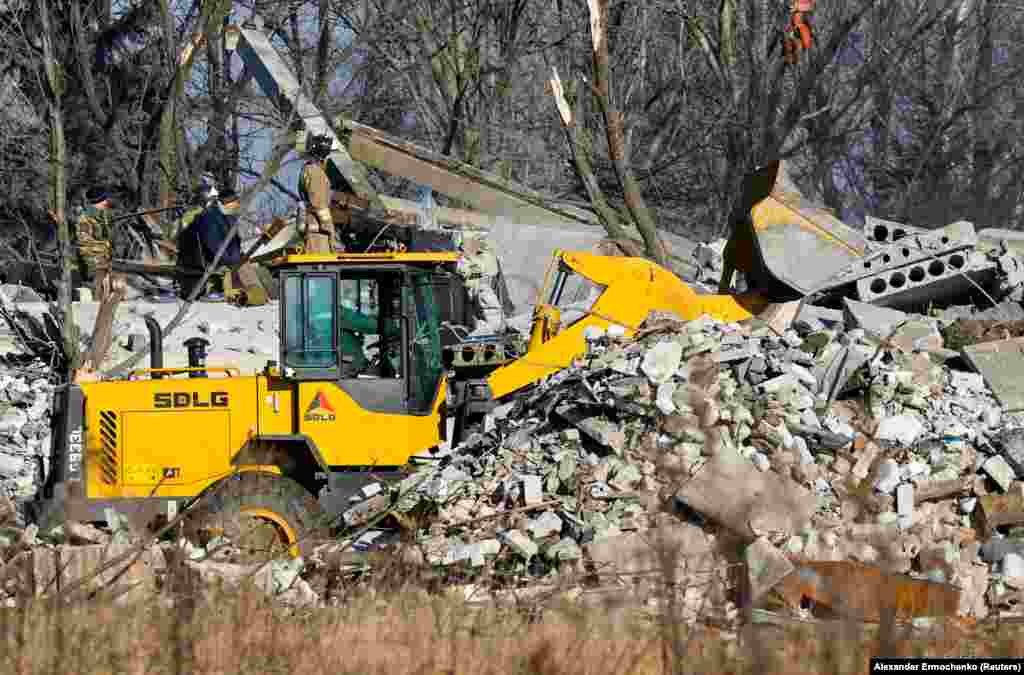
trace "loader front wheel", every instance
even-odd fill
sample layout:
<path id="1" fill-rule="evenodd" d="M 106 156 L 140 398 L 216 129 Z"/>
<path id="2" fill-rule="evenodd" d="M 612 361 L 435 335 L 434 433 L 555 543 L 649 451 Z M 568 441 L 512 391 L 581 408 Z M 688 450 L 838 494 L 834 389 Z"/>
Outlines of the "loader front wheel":
<path id="1" fill-rule="evenodd" d="M 226 538 L 244 560 L 260 561 L 286 554 L 293 556 L 308 555 L 316 544 L 327 537 L 328 531 L 325 514 L 316 499 L 295 480 L 272 473 L 255 471 L 235 474 L 210 487 L 185 521 L 184 535 L 195 544 L 203 545 L 220 536 Z"/>

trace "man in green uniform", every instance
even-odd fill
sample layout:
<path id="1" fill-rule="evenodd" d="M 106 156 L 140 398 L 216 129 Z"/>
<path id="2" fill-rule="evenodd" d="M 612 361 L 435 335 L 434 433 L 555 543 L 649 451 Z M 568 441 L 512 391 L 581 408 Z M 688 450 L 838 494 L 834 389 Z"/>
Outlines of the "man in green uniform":
<path id="1" fill-rule="evenodd" d="M 113 198 L 108 190 L 94 186 L 86 192 L 86 203 L 77 216 L 75 230 L 79 265 L 84 277 L 93 279 L 94 297 L 100 304 L 93 336 L 92 350 L 87 359 L 86 367 L 99 368 L 111 345 L 113 324 L 117 306 L 125 297 L 126 285 L 123 276 L 112 272 L 112 241 Z"/>
<path id="2" fill-rule="evenodd" d="M 306 204 L 304 251 L 308 253 L 330 253 L 339 249 L 331 208 L 331 186 L 326 170 L 326 160 L 332 150 L 333 140 L 329 135 L 314 135 L 308 140 L 306 149 L 309 159 L 304 166 L 299 181 L 299 191 L 301 199 Z"/>

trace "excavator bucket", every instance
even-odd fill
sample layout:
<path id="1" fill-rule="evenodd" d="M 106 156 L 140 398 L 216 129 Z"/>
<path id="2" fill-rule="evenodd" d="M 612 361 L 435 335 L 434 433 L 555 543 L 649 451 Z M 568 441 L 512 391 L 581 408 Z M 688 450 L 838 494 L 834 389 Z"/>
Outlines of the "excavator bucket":
<path id="1" fill-rule="evenodd" d="M 826 209 L 809 203 L 788 179 L 782 161 L 776 161 L 757 171 L 746 181 L 743 194 L 732 219 L 733 231 L 724 251 L 724 268 L 719 290 L 723 294 L 731 292 L 735 270 L 743 273 L 750 288 L 774 302 L 794 301 L 833 281 L 835 275 L 865 255 L 866 240 L 863 234 L 842 222 Z"/>

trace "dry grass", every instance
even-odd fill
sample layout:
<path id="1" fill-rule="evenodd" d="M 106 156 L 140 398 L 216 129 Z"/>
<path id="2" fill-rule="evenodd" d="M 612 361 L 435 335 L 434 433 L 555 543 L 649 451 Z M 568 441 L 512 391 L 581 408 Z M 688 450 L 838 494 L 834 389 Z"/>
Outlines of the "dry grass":
<path id="1" fill-rule="evenodd" d="M 966 632 L 951 627 L 938 637 L 894 635 L 880 639 L 876 628 L 848 625 L 824 629 L 763 629 L 728 640 L 712 631 L 685 632 L 669 637 L 664 621 L 626 616 L 621 610 L 548 610 L 538 622 L 514 610 L 476 609 L 456 600 L 413 592 L 382 598 L 371 593 L 353 599 L 342 609 L 294 611 L 275 606 L 255 592 L 220 592 L 187 607 L 168 608 L 154 602 L 125 607 L 94 603 L 60 608 L 39 602 L 23 610 L 2 610 L 0 617 L 0 673 L 287 673 L 294 675 L 321 673 L 594 673 L 862 673 L 871 655 L 1004 655 L 1024 653 L 1024 640 L 1016 630 Z"/>

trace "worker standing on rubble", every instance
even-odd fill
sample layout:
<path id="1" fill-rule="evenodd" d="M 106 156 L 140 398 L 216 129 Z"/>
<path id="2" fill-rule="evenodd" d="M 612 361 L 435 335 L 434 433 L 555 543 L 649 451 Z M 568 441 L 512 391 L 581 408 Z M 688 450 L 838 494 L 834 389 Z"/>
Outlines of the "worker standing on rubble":
<path id="1" fill-rule="evenodd" d="M 327 135 L 314 135 L 308 140 L 306 151 L 309 158 L 303 168 L 299 181 L 299 193 L 306 206 L 304 249 L 305 253 L 329 253 L 342 250 L 338 245 L 330 206 L 331 194 L 331 186 L 326 170 L 326 160 L 330 153 L 333 145 L 333 139 Z"/>
<path id="2" fill-rule="evenodd" d="M 122 275 L 114 274 L 112 270 L 112 240 L 113 199 L 108 189 L 93 187 L 86 192 L 86 204 L 77 217 L 75 231 L 79 266 L 85 278 L 92 278 L 95 298 L 100 304 L 93 336 L 92 349 L 84 365 L 95 369 L 99 368 L 112 342 L 112 328 L 117 306 L 124 298 L 126 289 L 125 281 Z"/>

